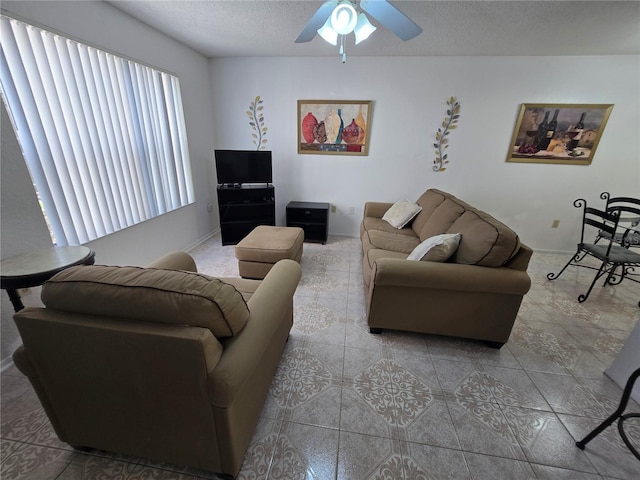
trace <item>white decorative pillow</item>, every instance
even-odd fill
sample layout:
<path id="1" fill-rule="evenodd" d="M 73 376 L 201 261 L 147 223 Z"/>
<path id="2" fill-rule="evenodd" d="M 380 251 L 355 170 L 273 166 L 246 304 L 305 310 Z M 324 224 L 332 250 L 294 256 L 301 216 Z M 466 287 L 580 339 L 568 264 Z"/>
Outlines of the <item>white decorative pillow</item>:
<path id="1" fill-rule="evenodd" d="M 434 236 L 427 239 L 420 243 L 411 253 L 407 258 L 409 260 L 417 260 L 437 262 L 445 262 L 454 254 L 458 247 L 461 238 L 461 234 L 443 234 Z"/>
<path id="2" fill-rule="evenodd" d="M 422 207 L 407 200 L 402 200 L 397 202 L 384 213 L 382 219 L 388 222 L 392 226 L 398 229 L 402 228 L 410 222 L 422 209 Z"/>

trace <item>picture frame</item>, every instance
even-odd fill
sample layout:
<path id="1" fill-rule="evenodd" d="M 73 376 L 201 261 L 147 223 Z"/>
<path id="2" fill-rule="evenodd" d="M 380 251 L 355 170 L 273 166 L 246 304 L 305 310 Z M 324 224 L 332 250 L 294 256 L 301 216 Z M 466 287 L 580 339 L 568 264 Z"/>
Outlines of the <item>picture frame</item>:
<path id="1" fill-rule="evenodd" d="M 297 100 L 297 110 L 298 154 L 347 155 L 368 155 L 370 140 L 372 104 L 372 100 Z"/>
<path id="2" fill-rule="evenodd" d="M 567 104 L 545 103 L 521 104 L 506 162 L 581 165 L 590 165 L 592 161 L 612 110 L 614 104 Z"/>

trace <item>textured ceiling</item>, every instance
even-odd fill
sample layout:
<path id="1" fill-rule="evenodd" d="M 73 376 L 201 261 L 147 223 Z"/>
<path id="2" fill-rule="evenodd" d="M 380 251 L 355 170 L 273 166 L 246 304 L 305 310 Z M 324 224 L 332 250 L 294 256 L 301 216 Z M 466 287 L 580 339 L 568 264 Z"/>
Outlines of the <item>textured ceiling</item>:
<path id="1" fill-rule="evenodd" d="M 352 35 L 347 36 L 347 51 L 350 56 L 375 56 L 492 55 L 499 56 L 640 54 L 640 1 L 481 1 L 402 1 L 390 0 L 392 4 L 423 28 L 423 33 L 405 43 L 370 17 L 378 29 L 370 38 L 356 47 Z M 207 57 L 325 56 L 337 55 L 337 48 L 328 44 L 318 36 L 308 43 L 297 44 L 293 42 L 324 0 L 287 1 L 269 0 L 250 1 L 246 0 L 112 0 L 108 3 L 185 44 Z"/>

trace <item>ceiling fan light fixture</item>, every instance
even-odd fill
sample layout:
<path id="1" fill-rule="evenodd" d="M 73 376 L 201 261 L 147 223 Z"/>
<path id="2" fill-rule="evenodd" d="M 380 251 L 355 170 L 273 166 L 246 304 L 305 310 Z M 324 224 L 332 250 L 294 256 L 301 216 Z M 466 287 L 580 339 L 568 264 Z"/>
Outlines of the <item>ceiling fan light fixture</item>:
<path id="1" fill-rule="evenodd" d="M 348 0 L 344 0 L 334 8 L 329 18 L 331 26 L 335 32 L 342 35 L 346 35 L 352 32 L 356 26 L 358 20 L 358 16 L 354 6 Z"/>
<path id="2" fill-rule="evenodd" d="M 332 28 L 331 23 L 331 17 L 329 17 L 325 23 L 321 28 L 317 30 L 317 33 L 327 42 L 333 45 L 337 45 L 338 33 Z"/>
<path id="3" fill-rule="evenodd" d="M 357 23 L 354 30 L 355 38 L 355 45 L 357 45 L 361 42 L 367 39 L 377 28 L 371 24 L 367 17 L 364 13 L 359 13 Z"/>

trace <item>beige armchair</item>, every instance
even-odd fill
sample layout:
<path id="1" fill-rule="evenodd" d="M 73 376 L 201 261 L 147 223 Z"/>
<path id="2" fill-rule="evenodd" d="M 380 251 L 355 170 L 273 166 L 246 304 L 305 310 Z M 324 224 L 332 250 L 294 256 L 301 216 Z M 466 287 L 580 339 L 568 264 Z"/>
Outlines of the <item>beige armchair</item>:
<path id="1" fill-rule="evenodd" d="M 239 279 L 216 279 L 196 273 L 193 259 L 187 253 L 175 252 L 164 257 L 147 268 L 92 266 L 74 267 L 55 276 L 43 286 L 42 299 L 47 308 L 26 308 L 14 316 L 24 344 L 13 354 L 16 365 L 30 380 L 59 438 L 75 447 L 88 447 L 208 470 L 232 476 L 239 472 L 245 451 L 250 442 L 293 322 L 293 296 L 301 275 L 299 264 L 290 260 L 279 261 L 262 281 Z"/>

